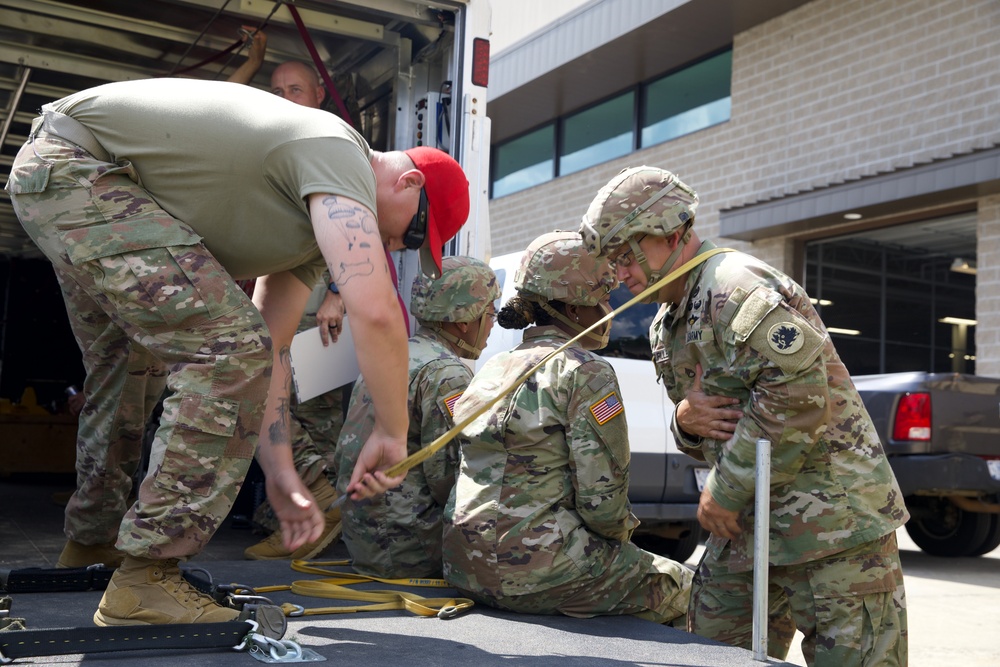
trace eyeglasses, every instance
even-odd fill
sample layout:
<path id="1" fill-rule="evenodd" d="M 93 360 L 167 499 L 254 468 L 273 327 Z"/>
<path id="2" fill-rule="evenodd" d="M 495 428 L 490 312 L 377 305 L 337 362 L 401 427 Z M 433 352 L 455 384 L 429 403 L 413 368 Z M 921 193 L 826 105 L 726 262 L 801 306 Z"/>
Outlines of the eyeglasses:
<path id="1" fill-rule="evenodd" d="M 629 248 L 612 259 L 608 260 L 612 269 L 623 268 L 629 267 L 634 262 L 634 254 L 633 249 Z"/>
<path id="2" fill-rule="evenodd" d="M 629 267 L 635 260 L 634 251 L 634 247 L 630 243 L 628 248 L 613 258 L 609 258 L 609 262 L 612 270 L 616 270 L 618 267 L 625 268 Z M 646 235 L 641 235 L 635 238 L 635 243 L 638 244 Z"/>
<path id="3" fill-rule="evenodd" d="M 421 248 L 425 241 L 427 233 L 428 217 L 428 202 L 425 191 L 421 187 L 418 208 L 410 223 L 403 237 L 403 243 L 406 248 L 412 250 L 416 250 Z"/>

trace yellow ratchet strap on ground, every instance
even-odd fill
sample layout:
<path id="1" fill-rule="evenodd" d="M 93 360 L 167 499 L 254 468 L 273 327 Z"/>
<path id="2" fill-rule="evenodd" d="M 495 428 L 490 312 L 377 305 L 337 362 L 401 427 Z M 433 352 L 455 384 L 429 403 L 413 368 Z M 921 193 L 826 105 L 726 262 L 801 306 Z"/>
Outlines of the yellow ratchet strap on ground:
<path id="1" fill-rule="evenodd" d="M 320 561 L 296 560 L 291 561 L 291 568 L 296 571 L 313 574 L 330 575 L 336 575 L 327 579 L 335 583 L 346 585 L 371 581 L 396 585 L 419 587 L 430 587 L 447 588 L 451 585 L 443 579 L 431 578 L 380 578 L 355 572 L 346 572 L 327 568 L 334 566 L 351 566 L 351 560 L 342 560 Z"/>
<path id="2" fill-rule="evenodd" d="M 427 446 L 384 471 L 387 476 L 392 477 L 403 474 L 413 467 L 425 461 L 449 442 L 474 420 L 491 408 L 505 396 L 525 382 L 548 361 L 581 338 L 628 308 L 659 291 L 663 287 L 685 274 L 711 257 L 721 253 L 735 251 L 730 248 L 715 248 L 693 258 L 652 285 L 617 309 L 609 313 L 593 324 L 550 353 L 511 384 L 473 413 L 454 426 L 447 432 Z M 337 498 L 330 509 L 337 507 L 345 501 L 347 493 Z"/>
<path id="3" fill-rule="evenodd" d="M 357 590 L 346 587 L 351 584 L 369 582 L 378 582 L 396 585 L 447 588 L 451 586 L 442 579 L 417 578 L 401 579 L 383 579 L 357 573 L 325 569 L 329 566 L 350 566 L 349 560 L 325 561 L 293 560 L 291 566 L 293 570 L 307 573 L 336 575 L 322 579 L 294 581 L 291 585 L 278 585 L 255 588 L 254 592 L 258 594 L 289 590 L 296 594 L 312 597 L 361 601 L 370 603 L 363 605 L 307 608 L 291 603 L 281 605 L 284 614 L 289 617 L 403 609 L 417 615 L 428 617 L 435 616 L 445 619 L 455 617 L 473 606 L 474 602 L 466 598 L 429 598 L 403 591 L 381 590 Z"/>

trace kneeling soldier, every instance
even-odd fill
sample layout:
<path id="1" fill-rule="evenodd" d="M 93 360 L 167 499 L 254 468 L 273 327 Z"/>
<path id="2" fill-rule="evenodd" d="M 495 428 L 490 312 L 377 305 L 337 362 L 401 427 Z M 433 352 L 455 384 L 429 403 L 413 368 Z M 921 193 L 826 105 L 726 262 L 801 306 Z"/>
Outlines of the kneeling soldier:
<path id="1" fill-rule="evenodd" d="M 470 368 L 458 358 L 477 359 L 484 348 L 496 314 L 493 302 L 501 295 L 494 272 L 484 263 L 473 258 L 449 257 L 442 261 L 442 276 L 434 281 L 421 275 L 413 285 L 410 307 L 420 326 L 409 340 L 409 409 L 408 454 L 413 455 L 453 427 L 453 406 L 473 378 Z M 442 512 L 454 483 L 457 464 L 457 445 L 454 441 L 416 468 L 410 469 L 402 485 L 376 498 L 346 504 L 342 512 L 343 538 L 358 572 L 379 577 L 435 577 L 441 575 Z M 345 491 L 362 446 L 374 427 L 374 407 L 365 383 L 362 379 L 355 386 L 337 450 L 338 491 Z"/>

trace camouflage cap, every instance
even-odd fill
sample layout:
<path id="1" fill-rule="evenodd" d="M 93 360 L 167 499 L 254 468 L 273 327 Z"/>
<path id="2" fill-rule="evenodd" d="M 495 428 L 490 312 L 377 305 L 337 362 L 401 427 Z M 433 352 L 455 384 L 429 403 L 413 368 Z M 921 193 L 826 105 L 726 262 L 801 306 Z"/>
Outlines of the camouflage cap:
<path id="1" fill-rule="evenodd" d="M 537 237 L 526 250 L 514 279 L 514 286 L 518 291 L 569 304 L 589 306 L 598 304 L 604 296 L 617 285 L 617 279 L 606 259 L 598 259 L 588 254 L 580 234 L 576 232 L 557 231 Z"/>
<path id="2" fill-rule="evenodd" d="M 633 236 L 643 234 L 666 236 L 694 219 L 699 200 L 697 194 L 672 173 L 655 167 L 642 166 L 623 170 L 597 193 L 582 220 L 580 231 L 589 253 L 598 256 L 607 256 Z"/>
<path id="3" fill-rule="evenodd" d="M 499 298 L 500 290 L 495 273 L 485 262 L 469 257 L 445 257 L 442 261 L 442 272 L 440 278 L 432 279 L 423 273 L 419 274 L 412 286 L 410 308 L 412 313 L 417 319 L 428 322 L 470 322 L 480 318 L 491 302 Z"/>

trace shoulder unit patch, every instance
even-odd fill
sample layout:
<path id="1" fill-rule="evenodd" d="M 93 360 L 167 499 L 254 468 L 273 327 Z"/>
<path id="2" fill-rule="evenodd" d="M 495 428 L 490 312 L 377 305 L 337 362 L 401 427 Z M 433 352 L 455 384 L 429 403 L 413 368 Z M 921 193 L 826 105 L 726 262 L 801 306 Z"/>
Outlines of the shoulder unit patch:
<path id="1" fill-rule="evenodd" d="M 798 312 L 782 304 L 767 314 L 751 334 L 748 344 L 773 362 L 786 374 L 799 372 L 814 362 L 821 353 L 827 338 Z"/>
<path id="2" fill-rule="evenodd" d="M 788 355 L 793 354 L 802 348 L 805 337 L 803 330 L 793 322 L 779 322 L 770 327 L 767 333 L 767 341 L 772 350 L 780 354 Z"/>

